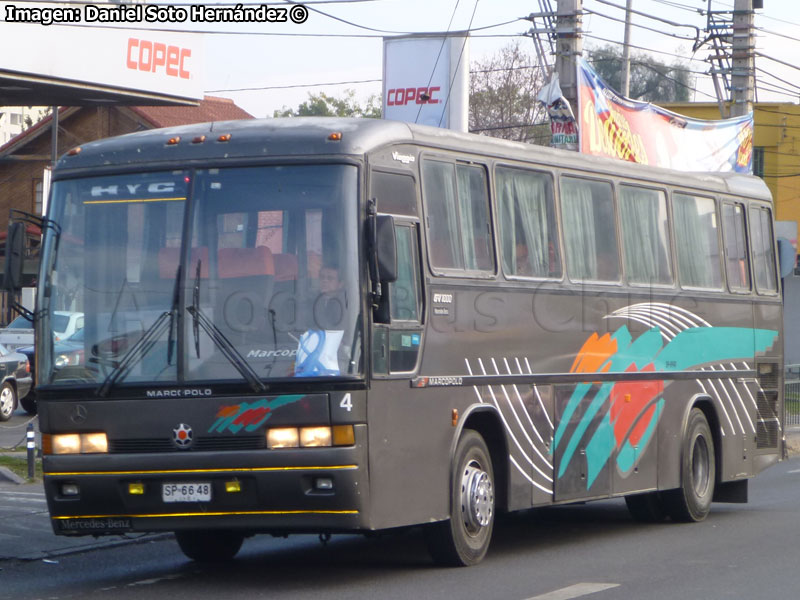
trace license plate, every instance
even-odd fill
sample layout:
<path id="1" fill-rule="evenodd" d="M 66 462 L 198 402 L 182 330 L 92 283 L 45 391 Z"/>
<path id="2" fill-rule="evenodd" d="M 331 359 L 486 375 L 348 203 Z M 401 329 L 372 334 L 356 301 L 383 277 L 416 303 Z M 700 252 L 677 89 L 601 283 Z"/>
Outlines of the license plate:
<path id="1" fill-rule="evenodd" d="M 164 502 L 206 502 L 211 501 L 211 483 L 205 482 L 195 483 L 166 483 L 162 484 L 162 498 Z"/>

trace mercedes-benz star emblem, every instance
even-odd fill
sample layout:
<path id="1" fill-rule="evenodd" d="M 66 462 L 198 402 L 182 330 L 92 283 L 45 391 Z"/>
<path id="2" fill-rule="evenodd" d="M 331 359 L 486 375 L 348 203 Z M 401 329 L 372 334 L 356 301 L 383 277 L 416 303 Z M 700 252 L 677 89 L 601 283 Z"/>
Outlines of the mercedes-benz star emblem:
<path id="1" fill-rule="evenodd" d="M 180 423 L 177 428 L 173 429 L 173 441 L 178 448 L 183 449 L 187 449 L 191 446 L 193 439 L 193 433 L 191 427 L 183 423 Z"/>
<path id="2" fill-rule="evenodd" d="M 86 421 L 88 414 L 88 412 L 85 406 L 79 404 L 74 407 L 70 415 L 70 420 L 75 424 L 80 424 Z"/>

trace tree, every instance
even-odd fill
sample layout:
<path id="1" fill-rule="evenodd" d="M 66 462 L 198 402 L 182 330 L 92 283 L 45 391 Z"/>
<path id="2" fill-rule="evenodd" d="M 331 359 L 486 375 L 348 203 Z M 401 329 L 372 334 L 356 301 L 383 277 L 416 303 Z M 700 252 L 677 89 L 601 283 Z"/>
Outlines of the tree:
<path id="1" fill-rule="evenodd" d="M 629 98 L 637 100 L 656 103 L 688 101 L 694 88 L 694 79 L 686 64 L 676 61 L 670 65 L 661 62 L 643 53 L 631 53 Z M 588 61 L 604 82 L 621 94 L 623 64 L 621 47 L 606 45 L 589 51 Z"/>
<path id="2" fill-rule="evenodd" d="M 381 118 L 381 109 L 379 96 L 375 94 L 369 96 L 363 106 L 355 99 L 355 90 L 347 89 L 342 97 L 338 98 L 328 95 L 323 92 L 318 94 L 308 93 L 308 100 L 300 104 L 295 110 L 285 106 L 280 110 L 274 110 L 273 117 L 322 116 Z"/>
<path id="3" fill-rule="evenodd" d="M 537 95 L 543 84 L 542 70 L 531 53 L 524 50 L 520 42 L 516 40 L 485 60 L 473 62 L 470 75 L 469 128 L 471 132 L 512 140 L 549 145 L 550 132 L 546 124 L 547 118 L 546 112 L 537 99 Z"/>

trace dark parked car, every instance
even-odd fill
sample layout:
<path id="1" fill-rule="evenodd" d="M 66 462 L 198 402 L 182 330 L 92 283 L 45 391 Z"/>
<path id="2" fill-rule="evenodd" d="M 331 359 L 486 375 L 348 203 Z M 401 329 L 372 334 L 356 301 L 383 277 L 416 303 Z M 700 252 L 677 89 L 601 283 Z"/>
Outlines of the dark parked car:
<path id="1" fill-rule="evenodd" d="M 79 329 L 69 337 L 59 342 L 55 342 L 54 348 L 55 364 L 56 368 L 71 365 L 79 365 L 83 363 L 84 357 L 84 339 L 83 329 Z M 35 388 L 31 386 L 29 391 L 25 396 L 21 396 L 20 404 L 24 410 L 30 414 L 36 414 Z M 31 380 L 35 381 L 34 373 L 35 358 L 35 346 L 26 346 L 16 350 L 27 357 L 30 365 Z"/>
<path id="2" fill-rule="evenodd" d="M 27 395 L 32 385 L 32 378 L 29 360 L 26 355 L 18 352 L 12 352 L 0 344 L 0 390 L 0 421 L 8 421 L 17 407 L 18 399 Z"/>

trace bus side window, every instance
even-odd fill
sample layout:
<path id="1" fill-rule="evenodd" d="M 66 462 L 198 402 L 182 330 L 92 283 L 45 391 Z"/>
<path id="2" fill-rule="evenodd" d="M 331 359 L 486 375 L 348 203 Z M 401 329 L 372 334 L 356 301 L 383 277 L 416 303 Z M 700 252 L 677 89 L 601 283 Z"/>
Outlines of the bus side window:
<path id="1" fill-rule="evenodd" d="M 745 215 L 742 204 L 726 202 L 722 204 L 723 226 L 723 234 L 727 280 L 731 289 L 737 291 L 749 291 L 751 286 L 747 250 L 747 244 L 745 226 Z"/>
<path id="2" fill-rule="evenodd" d="M 561 265 L 555 213 L 552 177 L 547 174 L 508 168 L 496 168 L 496 192 L 497 196 L 503 269 L 507 276 L 546 278 L 561 278 Z"/>
<path id="3" fill-rule="evenodd" d="M 769 209 L 760 207 L 751 207 L 750 212 L 750 230 L 753 256 L 753 260 L 756 288 L 759 294 L 771 295 L 777 293 L 777 278 L 775 268 L 774 242 L 772 232 L 772 221 Z"/>
<path id="4" fill-rule="evenodd" d="M 572 280 L 619 281 L 619 265 L 615 217 L 611 184 L 607 182 L 580 179 L 572 177 L 563 177 L 561 187 L 561 204 L 566 256 L 569 276 Z"/>
<path id="5" fill-rule="evenodd" d="M 494 270 L 494 258 L 489 211 L 489 201 L 486 169 L 482 166 L 425 160 L 422 169 L 428 239 L 429 259 L 434 268 L 490 272 Z"/>
<path id="6" fill-rule="evenodd" d="M 718 238 L 715 202 L 713 198 L 694 196 L 675 192 L 673 199 L 674 228 L 680 280 L 684 287 L 719 289 L 723 286 L 719 264 L 720 252 Z"/>
<path id="7" fill-rule="evenodd" d="M 667 221 L 666 197 L 664 191 L 625 185 L 620 185 L 620 194 L 621 234 L 627 279 L 630 283 L 648 285 L 652 284 L 669 285 L 673 281 L 670 257 L 669 233 Z"/>

